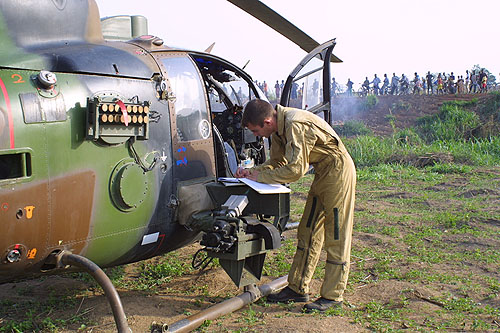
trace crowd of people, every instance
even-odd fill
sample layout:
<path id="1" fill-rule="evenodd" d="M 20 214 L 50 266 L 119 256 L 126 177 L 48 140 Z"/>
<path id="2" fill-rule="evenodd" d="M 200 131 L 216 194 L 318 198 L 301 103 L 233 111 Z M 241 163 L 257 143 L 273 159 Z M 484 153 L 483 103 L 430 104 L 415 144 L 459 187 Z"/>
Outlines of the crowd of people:
<path id="1" fill-rule="evenodd" d="M 467 69 L 465 79 L 463 75 L 455 76 L 453 72 L 447 75 L 445 72 L 431 74 L 429 70 L 425 76 L 420 76 L 415 72 L 412 81 L 404 73 L 399 78 L 394 72 L 390 80 L 386 73 L 382 80 L 375 74 L 371 81 L 366 77 L 359 91 L 355 93 L 359 96 L 365 96 L 369 94 L 380 95 L 428 94 L 454 94 L 477 93 L 484 93 L 488 92 L 488 74 L 482 69 L 478 71 L 474 70 L 470 72 Z M 346 93 L 349 97 L 355 94 L 353 87 L 354 83 L 349 78 L 346 84 Z M 342 92 L 334 77 L 332 80 L 332 95 L 337 95 Z"/>
<path id="2" fill-rule="evenodd" d="M 488 82 L 488 72 L 483 69 L 479 70 L 467 70 L 465 76 L 461 75 L 455 76 L 453 72 L 448 74 L 444 72 L 440 73 L 432 73 L 428 70 L 427 74 L 420 76 L 416 71 L 411 79 L 403 73 L 400 77 L 393 73 L 391 78 L 385 73 L 381 79 L 376 73 L 371 80 L 366 76 L 359 90 L 355 91 L 354 86 L 354 82 L 349 78 L 345 85 L 338 83 L 333 77 L 331 83 L 331 96 L 337 96 L 342 94 L 348 96 L 387 95 L 427 94 L 429 95 L 438 94 L 464 94 L 487 93 L 491 82 Z M 265 80 L 261 82 L 254 81 L 268 99 L 279 101 L 281 97 L 285 83 L 284 80 L 278 80 L 273 84 L 268 84 Z M 315 78 L 314 82 L 310 82 L 307 88 L 308 90 L 306 97 L 314 99 L 323 89 Z M 304 83 L 300 86 L 294 82 L 291 87 L 290 98 L 293 100 L 301 100 L 304 94 Z"/>
<path id="3" fill-rule="evenodd" d="M 272 97 L 276 99 L 276 100 L 280 100 L 283 89 L 285 84 L 284 80 L 281 80 L 281 84 L 277 79 L 275 84 L 271 87 L 267 84 L 265 80 L 263 82 L 255 81 L 257 85 L 267 98 L 271 98 Z M 296 83 L 294 82 L 291 87 L 290 98 L 293 99 L 301 98 L 304 87 L 303 83 L 301 87 Z M 316 83 L 316 90 L 319 86 L 319 83 Z"/>

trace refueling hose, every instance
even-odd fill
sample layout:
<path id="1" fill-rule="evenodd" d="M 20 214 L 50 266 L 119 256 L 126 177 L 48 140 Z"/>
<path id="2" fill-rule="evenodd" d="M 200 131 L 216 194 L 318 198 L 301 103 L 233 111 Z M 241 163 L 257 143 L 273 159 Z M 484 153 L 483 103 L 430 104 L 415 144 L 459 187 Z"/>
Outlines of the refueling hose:
<path id="1" fill-rule="evenodd" d="M 63 251 L 57 255 L 57 261 L 64 265 L 70 265 L 82 268 L 94 277 L 94 278 L 104 291 L 112 310 L 118 332 L 121 333 L 127 333 L 132 332 L 128 325 L 124 310 L 119 296 L 110 279 L 100 267 L 88 259 L 82 256 Z"/>

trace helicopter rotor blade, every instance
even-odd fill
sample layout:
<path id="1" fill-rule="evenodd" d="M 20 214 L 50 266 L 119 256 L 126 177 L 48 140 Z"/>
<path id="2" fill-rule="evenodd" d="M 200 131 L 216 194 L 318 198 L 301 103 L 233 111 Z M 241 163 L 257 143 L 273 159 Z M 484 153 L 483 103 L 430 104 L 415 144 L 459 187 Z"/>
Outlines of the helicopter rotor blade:
<path id="1" fill-rule="evenodd" d="M 297 45 L 302 49 L 308 53 L 320 44 L 282 16 L 260 1 L 258 0 L 227 0 L 231 3 L 254 17 L 273 29 L 287 38 Z M 332 54 L 331 62 L 341 62 L 341 60 Z"/>

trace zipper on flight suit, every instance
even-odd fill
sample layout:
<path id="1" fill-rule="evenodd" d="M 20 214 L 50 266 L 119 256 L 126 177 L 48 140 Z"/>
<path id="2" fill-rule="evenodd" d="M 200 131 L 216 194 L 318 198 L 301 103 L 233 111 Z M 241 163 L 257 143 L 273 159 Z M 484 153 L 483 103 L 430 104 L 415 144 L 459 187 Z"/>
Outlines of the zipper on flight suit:
<path id="1" fill-rule="evenodd" d="M 311 224 L 313 220 L 315 213 L 317 202 L 317 198 L 315 197 L 313 197 L 313 200 L 311 209 L 306 226 L 307 228 L 311 227 Z"/>
<path id="2" fill-rule="evenodd" d="M 333 213 L 334 211 L 334 240 L 339 240 L 339 213 L 338 208 L 334 208 Z"/>

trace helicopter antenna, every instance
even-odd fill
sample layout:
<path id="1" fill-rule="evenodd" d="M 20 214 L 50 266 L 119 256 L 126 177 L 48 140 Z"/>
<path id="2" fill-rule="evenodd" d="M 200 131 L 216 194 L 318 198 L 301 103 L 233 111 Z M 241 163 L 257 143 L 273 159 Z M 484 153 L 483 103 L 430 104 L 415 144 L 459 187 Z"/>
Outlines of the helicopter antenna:
<path id="1" fill-rule="evenodd" d="M 242 68 L 244 71 L 246 67 L 249 63 L 250 61 L 250 60 L 248 60 Z"/>
<path id="2" fill-rule="evenodd" d="M 214 42 L 204 51 L 207 53 L 211 53 L 212 50 L 215 44 L 215 42 Z"/>

